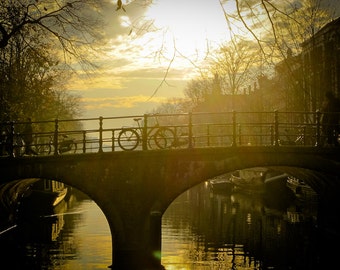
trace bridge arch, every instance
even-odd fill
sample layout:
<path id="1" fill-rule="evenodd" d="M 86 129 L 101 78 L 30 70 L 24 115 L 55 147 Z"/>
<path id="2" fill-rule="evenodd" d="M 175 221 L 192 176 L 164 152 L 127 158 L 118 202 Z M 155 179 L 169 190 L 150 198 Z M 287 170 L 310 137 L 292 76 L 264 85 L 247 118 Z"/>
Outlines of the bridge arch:
<path id="1" fill-rule="evenodd" d="M 18 179 L 39 178 L 53 179 L 74 187 L 88 195 L 95 202 L 105 215 L 110 227 L 112 238 L 113 268 L 122 269 L 129 263 L 138 262 L 138 266 L 144 265 L 155 267 L 160 267 L 160 258 L 153 255 L 156 251 L 160 251 L 161 225 L 161 217 L 173 200 L 188 189 L 213 177 L 237 170 L 256 167 L 265 167 L 277 169 L 307 181 L 318 190 L 320 194 L 325 194 L 339 184 L 336 181 L 340 170 L 338 150 L 319 151 L 318 149 L 286 147 L 227 147 L 221 148 L 187 149 L 127 152 L 90 153 L 81 155 L 52 156 L 10 159 L 4 159 L 0 164 L 0 173 L 2 182 Z M 137 267 L 129 264 L 130 270 Z"/>
<path id="2" fill-rule="evenodd" d="M 163 164 L 165 170 L 169 169 L 166 173 L 166 182 L 170 194 L 162 194 L 163 210 L 167 208 L 173 200 L 186 190 L 213 177 L 238 170 L 257 167 L 265 167 L 286 173 L 307 182 L 318 194 L 323 194 L 338 185 L 336 181 L 339 173 L 339 162 L 326 156 L 315 153 L 309 153 L 297 152 L 288 148 L 284 151 L 276 151 L 275 148 L 271 148 L 258 152 L 254 149 L 238 149 L 234 152 L 231 148 L 227 153 L 224 149 L 215 149 L 211 151 L 204 151 L 204 158 L 200 158 L 201 152 L 179 151 L 177 155 L 171 156 L 166 159 L 165 163 L 173 164 L 169 167 Z"/>

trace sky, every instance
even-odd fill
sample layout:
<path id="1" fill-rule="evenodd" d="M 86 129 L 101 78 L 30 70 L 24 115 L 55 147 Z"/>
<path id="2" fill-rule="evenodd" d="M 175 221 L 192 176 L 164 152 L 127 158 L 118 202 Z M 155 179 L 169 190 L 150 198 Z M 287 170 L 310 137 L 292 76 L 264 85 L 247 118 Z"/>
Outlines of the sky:
<path id="1" fill-rule="evenodd" d="M 94 60 L 99 67 L 98 71 L 90 77 L 83 76 L 69 84 L 69 90 L 81 97 L 83 113 L 81 117 L 89 118 L 102 116 L 104 117 L 134 115 L 140 115 L 150 112 L 163 102 L 175 97 L 183 98 L 187 83 L 196 75 L 195 65 L 201 66 L 209 52 L 231 38 L 230 33 L 219 0 L 122 0 L 125 10 L 116 10 L 117 0 L 112 1 L 104 10 L 103 17 L 105 24 L 104 30 L 108 38 L 108 42 L 101 56 Z M 225 9 L 229 12 L 235 10 L 234 1 L 227 1 Z"/>
<path id="2" fill-rule="evenodd" d="M 112 5 L 105 10 L 104 17 L 106 25 L 105 30 L 110 39 L 103 55 L 95 61 L 100 67 L 96 74 L 90 78 L 84 76 L 79 80 L 74 81 L 68 86 L 71 91 L 82 97 L 83 117 L 138 115 L 146 113 L 157 107 L 162 102 L 174 97 L 184 97 L 184 90 L 188 81 L 195 75 L 195 68 L 193 63 L 198 64 L 206 58 L 207 50 L 217 46 L 227 38 L 226 29 L 226 24 L 223 13 L 218 0 L 158 0 L 149 5 L 147 1 L 134 1 L 130 3 L 123 0 L 123 5 L 126 11 L 116 9 L 116 0 L 112 0 Z M 154 24 L 143 32 L 142 27 L 146 28 L 145 19 L 152 20 Z M 177 50 L 174 61 L 170 61 L 175 54 L 174 45 Z M 167 74 L 167 68 L 171 65 Z"/>

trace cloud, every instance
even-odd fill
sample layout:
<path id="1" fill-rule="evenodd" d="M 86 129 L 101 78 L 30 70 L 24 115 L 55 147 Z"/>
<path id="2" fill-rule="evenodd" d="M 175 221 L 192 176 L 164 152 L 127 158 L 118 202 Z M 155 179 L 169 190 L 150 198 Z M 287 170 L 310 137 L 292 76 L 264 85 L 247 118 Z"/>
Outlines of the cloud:
<path id="1" fill-rule="evenodd" d="M 143 1 L 124 1 L 126 12 L 120 10 L 116 11 L 116 0 L 112 0 L 104 11 L 104 18 L 106 25 L 103 30 L 106 34 L 105 38 L 107 42 L 101 50 L 101 56 L 90 60 L 100 68 L 91 74 L 79 71 L 78 76 L 73 79 L 69 89 L 82 96 L 82 102 L 85 113 L 90 116 L 95 116 L 112 113 L 137 112 L 141 113 L 157 107 L 171 97 L 182 97 L 186 82 L 190 79 L 195 69 L 194 64 L 200 67 L 200 62 L 207 55 L 203 52 L 207 47 L 206 36 L 215 35 L 220 37 L 215 24 L 217 18 L 223 16 L 219 10 L 209 0 L 188 0 L 189 2 L 177 0 Z M 215 20 L 204 20 L 204 16 L 210 16 Z M 151 25 L 152 20 L 158 20 L 159 24 Z M 196 6 L 196 11 L 192 10 L 192 6 Z"/>
<path id="2" fill-rule="evenodd" d="M 152 104 L 157 104 L 162 103 L 167 101 L 167 97 L 158 97 L 151 99 L 150 100 L 150 96 L 140 95 L 136 95 L 138 96 L 112 97 L 100 97 L 86 98 L 82 98 L 81 101 L 84 105 L 85 110 L 99 110 L 105 108 L 132 108 L 137 106 L 142 103 L 145 104 L 146 102 Z"/>

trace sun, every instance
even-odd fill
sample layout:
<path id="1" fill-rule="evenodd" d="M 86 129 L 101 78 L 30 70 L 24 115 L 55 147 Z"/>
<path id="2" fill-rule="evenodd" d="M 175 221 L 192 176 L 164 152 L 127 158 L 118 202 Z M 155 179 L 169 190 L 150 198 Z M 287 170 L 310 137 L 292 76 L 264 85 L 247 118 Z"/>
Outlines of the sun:
<path id="1" fill-rule="evenodd" d="M 228 35 L 226 23 L 222 9 L 218 0 L 159 0 L 153 2 L 146 13 L 147 18 L 154 21 L 154 25 L 163 35 L 161 39 L 162 45 L 171 54 L 175 47 L 177 51 L 186 56 L 204 56 L 208 50 L 211 50 L 211 46 L 216 46 L 226 39 Z"/>

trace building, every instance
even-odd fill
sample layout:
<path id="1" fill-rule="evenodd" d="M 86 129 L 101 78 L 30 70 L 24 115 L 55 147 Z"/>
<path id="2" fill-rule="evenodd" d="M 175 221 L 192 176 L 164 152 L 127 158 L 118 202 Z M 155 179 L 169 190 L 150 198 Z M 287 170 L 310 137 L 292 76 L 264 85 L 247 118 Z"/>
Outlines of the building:
<path id="1" fill-rule="evenodd" d="M 311 38 L 302 43 L 302 51 L 301 55 L 303 72 L 303 87 L 306 93 L 306 97 L 310 102 L 309 110 L 314 111 L 320 108 L 324 95 L 327 90 L 331 90 L 338 97 L 340 97 L 340 18 L 336 19 L 327 24 L 321 29 Z"/>
<path id="2" fill-rule="evenodd" d="M 212 92 L 205 97 L 205 101 L 197 106 L 193 111 L 205 111 L 228 112 L 233 110 L 238 111 L 303 111 L 314 112 L 320 108 L 323 101 L 325 92 L 329 90 L 333 91 L 337 97 L 340 97 L 340 17 L 332 21 L 319 30 L 314 36 L 301 44 L 302 52 L 297 55 L 293 55 L 291 50 L 288 48 L 285 59 L 275 66 L 276 75 L 270 79 L 264 75 L 258 77 L 257 83 L 253 87 L 248 89 L 241 94 L 223 94 L 218 83 L 218 77 L 215 76 Z"/>

